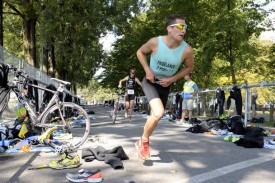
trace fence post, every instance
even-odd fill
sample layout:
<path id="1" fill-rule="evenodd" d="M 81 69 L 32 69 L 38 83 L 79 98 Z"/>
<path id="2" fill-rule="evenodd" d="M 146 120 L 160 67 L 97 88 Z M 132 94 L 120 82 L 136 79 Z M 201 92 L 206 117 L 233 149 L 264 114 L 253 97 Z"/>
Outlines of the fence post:
<path id="1" fill-rule="evenodd" d="M 211 105 L 210 108 L 210 114 L 212 118 L 214 115 L 214 105 Z"/>
<path id="2" fill-rule="evenodd" d="M 245 115 L 244 122 L 245 128 L 247 126 L 248 114 L 248 104 L 249 92 L 249 88 L 247 87 L 247 83 L 245 83 L 246 87 L 245 88 Z"/>
<path id="3" fill-rule="evenodd" d="M 202 104 L 203 106 L 202 105 L 203 109 L 203 116 L 206 116 L 206 92 L 204 92 L 203 95 L 203 100 Z"/>
<path id="4" fill-rule="evenodd" d="M 199 94 L 197 92 L 196 96 L 197 100 L 196 98 L 197 104 L 197 115 L 200 116 L 200 105 Z"/>
<path id="5" fill-rule="evenodd" d="M 274 108 L 274 104 L 270 104 L 270 118 L 269 118 L 271 123 L 275 122 L 273 120 Z M 275 126 L 275 124 L 272 125 Z"/>
<path id="6" fill-rule="evenodd" d="M 197 114 L 199 117 L 201 113 L 200 110 L 200 102 L 198 102 L 197 105 Z"/>

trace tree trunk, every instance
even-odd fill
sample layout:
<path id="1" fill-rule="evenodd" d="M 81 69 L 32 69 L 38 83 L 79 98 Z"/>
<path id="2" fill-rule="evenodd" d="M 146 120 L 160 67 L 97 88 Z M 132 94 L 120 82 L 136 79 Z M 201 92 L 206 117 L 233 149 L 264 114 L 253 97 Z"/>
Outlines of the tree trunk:
<path id="1" fill-rule="evenodd" d="M 230 70 L 232 78 L 232 81 L 234 85 L 236 84 L 236 80 L 234 66 L 234 58 L 233 54 L 232 39 L 232 31 L 229 29 L 228 33 L 227 31 L 228 43 L 228 50 L 230 66 Z M 231 0 L 228 0 L 227 2 L 228 14 L 231 10 Z"/>
<path id="2" fill-rule="evenodd" d="M 3 0 L 0 0 L 0 44 L 3 48 Z"/>
<path id="3" fill-rule="evenodd" d="M 76 95 L 77 93 L 77 88 L 75 83 L 72 87 L 73 91 L 71 92 Z"/>
<path id="4" fill-rule="evenodd" d="M 36 40 L 35 33 L 36 23 L 36 19 L 23 19 L 23 23 L 24 33 L 23 37 L 24 51 L 25 58 L 29 64 L 35 67 L 37 67 L 36 50 Z"/>
<path id="5" fill-rule="evenodd" d="M 229 55 L 230 69 L 231 74 L 232 78 L 232 81 L 234 85 L 236 84 L 236 80 L 234 66 L 234 57 L 232 51 L 232 39 L 230 33 L 229 34 L 229 38 L 230 36 L 229 41 Z"/>
<path id="6" fill-rule="evenodd" d="M 48 53 L 47 57 L 48 65 L 47 71 L 48 75 L 49 75 L 53 77 L 57 76 L 55 75 L 57 70 L 56 69 L 55 53 L 55 49 L 53 45 L 52 44 L 48 46 L 48 50 L 47 54 Z"/>

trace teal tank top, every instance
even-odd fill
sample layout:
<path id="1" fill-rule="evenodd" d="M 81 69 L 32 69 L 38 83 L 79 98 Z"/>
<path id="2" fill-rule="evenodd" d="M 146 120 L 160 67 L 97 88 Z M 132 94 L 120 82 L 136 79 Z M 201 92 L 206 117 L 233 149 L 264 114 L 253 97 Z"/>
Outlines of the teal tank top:
<path id="1" fill-rule="evenodd" d="M 183 53 L 187 45 L 188 44 L 184 41 L 177 47 L 172 49 L 168 48 L 168 47 L 163 40 L 162 36 L 158 36 L 158 45 L 157 52 L 153 55 L 151 55 L 150 62 L 150 69 L 156 74 L 157 78 L 157 79 L 161 79 L 161 78 L 173 76 L 177 71 L 181 64 L 181 61 Z"/>

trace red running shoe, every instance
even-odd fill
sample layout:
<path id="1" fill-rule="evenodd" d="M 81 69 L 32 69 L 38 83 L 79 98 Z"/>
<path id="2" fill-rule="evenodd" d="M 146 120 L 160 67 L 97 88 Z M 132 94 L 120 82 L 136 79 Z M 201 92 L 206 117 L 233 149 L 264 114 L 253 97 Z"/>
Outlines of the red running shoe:
<path id="1" fill-rule="evenodd" d="M 142 141 L 141 139 L 139 140 L 135 143 L 135 146 L 138 151 L 138 158 L 144 160 L 150 159 L 149 141 Z"/>

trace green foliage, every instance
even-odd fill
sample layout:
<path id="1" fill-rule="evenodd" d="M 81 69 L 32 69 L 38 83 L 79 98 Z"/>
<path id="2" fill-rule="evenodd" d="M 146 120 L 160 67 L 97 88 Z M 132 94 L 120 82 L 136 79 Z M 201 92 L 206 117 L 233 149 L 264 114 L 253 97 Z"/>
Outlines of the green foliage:
<path id="1" fill-rule="evenodd" d="M 23 58 L 24 58 L 23 48 L 22 37 L 22 27 L 21 18 L 18 16 L 13 15 L 8 13 L 5 13 L 3 17 L 3 24 L 6 26 L 3 26 L 4 32 L 4 39 L 3 43 L 5 48 L 6 49 L 12 53 L 16 54 L 16 56 L 22 59 Z M 3 10 L 6 11 L 6 8 Z"/>
<path id="2" fill-rule="evenodd" d="M 88 86 L 78 90 L 78 93 L 81 95 L 85 96 L 86 100 L 89 101 L 95 101 L 93 100 L 100 101 L 109 100 L 117 98 L 116 97 L 115 92 L 116 91 L 112 89 L 104 88 L 99 84 L 97 80 L 93 79 L 91 81 L 90 79 Z"/>
<path id="3" fill-rule="evenodd" d="M 17 41 L 13 41 L 14 45 L 8 44 L 9 50 L 18 53 L 23 43 L 22 39 L 23 35 L 21 31 L 23 27 L 15 27 L 14 25 L 22 25 L 22 20 L 37 19 L 36 30 L 36 37 L 40 46 L 46 49 L 49 45 L 54 47 L 54 57 L 57 67 L 57 76 L 62 79 L 68 80 L 74 85 L 86 85 L 93 75 L 96 69 L 105 58 L 105 54 L 102 49 L 102 45 L 99 42 L 100 38 L 105 35 L 107 31 L 114 31 L 118 35 L 122 35 L 127 29 L 125 22 L 129 22 L 129 17 L 138 12 L 140 4 L 137 0 L 126 1 L 118 0 L 106 1 L 98 0 L 93 1 L 79 0 L 80 1 L 70 0 L 66 1 L 62 0 L 45 0 L 41 1 L 30 1 L 30 3 L 23 3 L 20 1 L 6 1 L 8 11 L 10 11 L 10 16 L 5 17 L 5 21 L 9 23 L 12 27 L 7 30 L 8 33 L 4 35 L 6 43 L 9 43 L 13 35 Z M 21 19 L 15 19 L 15 15 L 19 15 Z M 36 58 L 41 58 L 38 54 Z"/>
<path id="4" fill-rule="evenodd" d="M 269 13 L 261 7 L 265 4 L 256 4 L 253 0 L 243 1 L 239 0 L 219 1 L 198 0 L 190 1 L 174 0 L 172 1 L 156 0 L 147 1 L 146 10 L 139 15 L 135 16 L 131 23 L 131 30 L 125 32 L 124 36 L 115 43 L 114 49 L 110 56 L 104 63 L 106 70 L 103 75 L 105 78 L 103 82 L 105 86 L 112 87 L 116 86 L 115 82 L 128 73 L 128 68 L 134 66 L 140 69 L 137 74 L 144 75 L 144 72 L 139 63 L 135 54 L 138 48 L 150 38 L 156 36 L 165 34 L 165 18 L 172 13 L 180 13 L 186 16 L 186 21 L 188 25 L 187 33 L 184 39 L 194 48 L 195 62 L 195 68 L 193 72 L 193 78 L 201 88 L 207 88 L 218 85 L 223 85 L 242 84 L 244 77 L 250 69 L 256 68 L 254 62 L 259 55 L 258 45 L 253 41 L 248 40 L 259 36 L 264 29 L 259 25 Z M 174 84 L 171 90 L 182 90 L 183 79 Z"/>
<path id="5" fill-rule="evenodd" d="M 104 95 L 107 99 L 117 86 L 118 81 L 128 75 L 131 67 L 137 68 L 137 76 L 141 81 L 145 74 L 136 56 L 137 49 L 152 37 L 166 34 L 165 27 L 166 17 L 172 13 L 182 13 L 186 18 L 188 29 L 185 38 L 186 42 L 194 48 L 195 68 L 193 72 L 193 79 L 200 88 L 209 88 L 217 86 L 225 86 L 247 82 L 274 81 L 275 77 L 273 69 L 275 65 L 275 45 L 257 40 L 260 33 L 272 25 L 272 20 L 263 22 L 270 13 L 262 7 L 272 1 L 259 4 L 252 0 L 222 0 L 218 1 L 200 0 L 173 0 L 169 1 L 163 0 L 149 0 L 145 1 L 133 0 L 95 0 L 91 1 L 83 0 L 50 0 L 32 1 L 28 5 L 18 1 L 6 1 L 4 12 L 4 40 L 5 48 L 23 58 L 23 19 L 37 19 L 36 29 L 37 47 L 48 46 L 54 46 L 54 57 L 56 61 L 58 77 L 69 81 L 74 85 L 80 87 L 89 85 L 88 89 L 84 91 L 85 95 L 94 96 Z M 119 39 L 114 43 L 112 53 L 103 52 L 102 46 L 99 42 L 110 30 Z M 106 69 L 100 77 L 100 84 L 91 79 L 97 67 L 102 67 Z M 183 79 L 172 85 L 171 91 L 182 91 Z M 40 58 L 40 50 L 38 50 L 36 58 Z M 107 92 L 102 88 L 110 88 Z M 138 93 L 142 94 L 140 87 Z M 91 89 L 91 85 L 97 86 Z"/>

